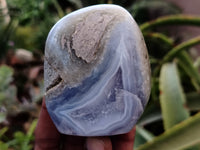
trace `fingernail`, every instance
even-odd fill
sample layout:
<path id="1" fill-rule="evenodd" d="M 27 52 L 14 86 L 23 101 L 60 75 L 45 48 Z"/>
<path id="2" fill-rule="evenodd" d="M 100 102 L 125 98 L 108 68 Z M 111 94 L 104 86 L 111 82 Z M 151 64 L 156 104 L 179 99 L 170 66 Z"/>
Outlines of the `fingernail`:
<path id="1" fill-rule="evenodd" d="M 87 138 L 86 143 L 87 150 L 104 150 L 104 141 L 102 139 L 94 137 L 89 137 L 91 138 Z"/>

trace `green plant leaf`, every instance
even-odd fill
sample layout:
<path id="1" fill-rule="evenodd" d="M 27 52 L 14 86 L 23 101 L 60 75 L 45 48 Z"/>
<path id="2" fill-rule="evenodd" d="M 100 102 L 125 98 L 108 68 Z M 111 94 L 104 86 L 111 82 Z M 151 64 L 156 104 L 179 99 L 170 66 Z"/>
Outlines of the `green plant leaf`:
<path id="1" fill-rule="evenodd" d="M 183 122 L 178 124 L 165 132 L 165 133 L 159 136 L 158 136 L 151 141 L 143 145 L 136 149 L 137 150 L 177 150 L 186 148 L 195 144 L 198 144 L 200 141 L 200 118 L 200 113 L 199 113 L 192 117 L 191 117 Z"/>
<path id="2" fill-rule="evenodd" d="M 62 9 L 57 0 L 52 0 L 52 2 L 54 5 L 58 13 L 59 18 L 62 18 L 64 15 L 64 13 Z"/>
<path id="3" fill-rule="evenodd" d="M 14 135 L 14 139 L 10 141 L 7 142 L 7 144 L 9 147 L 10 148 L 14 148 L 18 150 L 18 149 L 21 150 L 30 150 L 32 149 L 32 145 L 30 143 L 34 138 L 33 134 L 37 123 L 37 120 L 34 120 L 31 125 L 27 133 L 25 135 L 23 132 L 19 131 L 15 132 Z"/>
<path id="4" fill-rule="evenodd" d="M 8 145 L 5 143 L 1 141 L 0 142 L 0 150 L 8 150 Z"/>
<path id="5" fill-rule="evenodd" d="M 10 147 L 18 150 L 18 149 L 22 150 L 20 149 L 21 145 L 22 144 L 23 144 L 25 138 L 26 138 L 24 133 L 20 131 L 16 131 L 14 134 L 14 138 L 11 140 L 7 142 L 7 144 L 9 147 L 10 149 Z"/>
<path id="6" fill-rule="evenodd" d="M 160 41 L 172 47 L 174 42 L 173 39 L 172 39 L 165 35 L 161 33 L 157 33 L 153 32 L 151 33 L 144 33 L 143 36 L 145 37 L 149 37 Z"/>
<path id="7" fill-rule="evenodd" d="M 200 66 L 200 56 L 199 56 L 194 63 L 195 68 L 197 68 L 197 70 Z"/>
<path id="8" fill-rule="evenodd" d="M 13 73 L 13 69 L 7 66 L 4 65 L 0 67 L 0 91 L 4 91 L 9 85 L 12 80 Z"/>
<path id="9" fill-rule="evenodd" d="M 142 145 L 146 143 L 147 141 L 143 136 L 142 138 L 142 134 L 141 136 L 137 131 L 138 130 L 136 130 L 134 142 L 134 149 L 135 149 Z"/>
<path id="10" fill-rule="evenodd" d="M 199 111 L 200 109 L 200 93 L 198 92 L 191 92 L 193 93 L 189 93 L 186 95 L 187 101 L 187 106 L 190 110 L 195 111 Z"/>
<path id="11" fill-rule="evenodd" d="M 131 13 L 138 23 L 146 22 L 146 21 L 150 19 L 150 13 L 153 17 L 160 15 L 158 16 L 164 16 L 172 14 L 176 14 L 181 12 L 180 8 L 177 7 L 171 3 L 167 1 L 159 0 L 139 0 L 134 3 L 129 10 L 130 14 Z M 156 14 L 154 15 L 151 13 Z M 156 12 L 160 11 L 159 12 L 159 13 Z"/>
<path id="12" fill-rule="evenodd" d="M 150 29 L 160 26 L 173 25 L 187 25 L 200 26 L 200 17 L 196 16 L 186 15 L 170 15 L 172 16 L 167 16 L 161 17 L 155 20 L 149 22 L 143 23 L 145 24 L 140 25 L 140 28 L 142 31 L 143 32 Z"/>
<path id="13" fill-rule="evenodd" d="M 1 129 L 0 132 L 0 139 L 1 139 L 3 135 L 7 132 L 8 128 L 9 127 L 5 127 Z"/>
<path id="14" fill-rule="evenodd" d="M 183 50 L 180 54 L 179 52 L 178 58 L 178 62 L 179 64 L 185 71 L 194 83 L 198 84 L 197 86 L 197 90 L 199 90 L 200 88 L 199 89 L 200 85 L 200 74 L 193 64 L 193 62 L 189 55 L 184 51 Z"/>
<path id="15" fill-rule="evenodd" d="M 4 122 L 6 119 L 6 113 L 2 112 L 0 112 L 0 123 Z M 1 134 L 0 132 L 0 136 L 1 138 Z"/>
<path id="16" fill-rule="evenodd" d="M 150 105 L 150 102 L 149 105 L 146 107 L 144 112 L 139 120 L 137 124 L 139 125 L 137 126 L 145 126 L 149 124 L 151 124 L 158 121 L 161 121 L 162 119 L 161 110 L 160 112 L 159 106 L 158 108 L 156 104 L 155 106 L 155 102 L 153 103 L 152 104 L 152 100 Z"/>
<path id="17" fill-rule="evenodd" d="M 8 42 L 11 37 L 13 34 L 18 25 L 18 21 L 13 19 L 12 18 L 8 25 L 4 26 L 0 23 L 1 28 L 0 29 L 0 45 L 1 49 L 0 58 L 2 58 L 7 52 L 8 46 Z"/>
<path id="18" fill-rule="evenodd" d="M 79 9 L 83 7 L 81 0 L 67 0 L 71 3 L 74 4 L 75 8 Z"/>
<path id="19" fill-rule="evenodd" d="M 12 68 L 4 65 L 0 66 L 0 108 L 4 110 L 1 112 L 0 113 L 0 122 L 3 122 L 5 119 L 7 114 L 10 113 L 10 114 L 18 112 L 19 108 L 18 105 L 19 104 L 16 100 L 17 88 L 15 86 L 10 84 L 12 82 L 13 78 L 13 74 L 14 72 Z"/>
<path id="20" fill-rule="evenodd" d="M 139 134 L 142 135 L 142 138 L 143 136 L 146 141 L 150 141 L 153 140 L 154 136 L 153 134 L 143 128 L 139 126 L 136 126 L 136 129 Z"/>
<path id="21" fill-rule="evenodd" d="M 152 74 L 151 83 L 151 99 L 154 101 L 158 101 L 159 99 L 159 78 L 157 77 L 153 77 L 153 76 Z"/>
<path id="22" fill-rule="evenodd" d="M 180 122 L 188 118 L 189 116 L 189 111 L 184 108 L 185 102 L 185 96 L 183 92 L 183 90 L 181 86 L 179 76 L 176 68 L 176 64 L 174 63 L 167 63 L 162 66 L 160 76 L 160 101 L 162 112 L 163 119 L 165 131 L 169 129 Z"/>
<path id="23" fill-rule="evenodd" d="M 198 44 L 200 44 L 200 36 L 196 36 L 198 37 L 193 38 L 178 45 L 172 49 L 167 53 L 163 59 L 162 64 L 168 61 L 170 61 L 181 52 L 187 49 L 189 49 L 189 48 Z"/>
<path id="24" fill-rule="evenodd" d="M 134 148 L 136 148 L 145 143 L 148 141 L 149 141 L 153 140 L 154 136 L 154 135 L 142 127 L 137 125 L 136 128 L 136 132 L 134 144 Z"/>
<path id="25" fill-rule="evenodd" d="M 195 145 L 185 149 L 183 150 L 200 150 L 200 144 L 199 143 Z"/>
<path id="26" fill-rule="evenodd" d="M 35 128 L 37 124 L 37 120 L 34 120 L 31 125 L 26 135 L 26 137 L 23 143 L 21 150 L 25 150 L 32 149 L 30 148 L 33 146 L 29 145 L 31 141 L 32 139 L 33 141 L 33 135 Z"/>

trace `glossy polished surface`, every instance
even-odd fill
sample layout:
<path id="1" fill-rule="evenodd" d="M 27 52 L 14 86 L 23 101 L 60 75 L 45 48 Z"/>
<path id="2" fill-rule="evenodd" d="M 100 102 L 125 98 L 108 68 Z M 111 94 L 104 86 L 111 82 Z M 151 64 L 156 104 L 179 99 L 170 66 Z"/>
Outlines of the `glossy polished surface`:
<path id="1" fill-rule="evenodd" d="M 135 21 L 127 11 L 121 7 L 114 5 L 97 5 L 78 10 L 66 16 L 56 23 L 49 33 L 46 44 L 45 51 L 44 77 L 45 79 L 45 98 L 48 111 L 55 125 L 61 133 L 72 135 L 89 136 L 94 136 L 113 135 L 125 133 L 131 130 L 141 115 L 148 100 L 150 91 L 150 70 L 148 56 L 145 44 L 141 33 Z"/>

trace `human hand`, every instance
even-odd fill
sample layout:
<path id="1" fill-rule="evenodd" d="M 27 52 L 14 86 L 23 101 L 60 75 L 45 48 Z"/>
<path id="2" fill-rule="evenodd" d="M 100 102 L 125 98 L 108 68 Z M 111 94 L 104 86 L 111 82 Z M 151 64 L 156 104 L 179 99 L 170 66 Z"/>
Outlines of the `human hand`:
<path id="1" fill-rule="evenodd" d="M 132 129 L 129 133 L 118 135 L 106 137 L 83 137 L 79 136 L 63 135 L 57 130 L 52 121 L 47 111 L 47 110 L 44 99 L 43 102 L 41 112 L 35 132 L 35 146 L 34 150 L 133 150 L 134 139 L 135 135 L 135 128 Z"/>

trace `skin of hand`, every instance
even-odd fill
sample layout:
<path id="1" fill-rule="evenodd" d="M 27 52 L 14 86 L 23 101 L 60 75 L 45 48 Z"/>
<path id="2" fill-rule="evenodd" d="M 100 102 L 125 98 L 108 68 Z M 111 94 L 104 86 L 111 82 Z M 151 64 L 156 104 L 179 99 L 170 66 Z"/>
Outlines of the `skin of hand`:
<path id="1" fill-rule="evenodd" d="M 53 123 L 47 111 L 46 104 L 45 106 L 45 101 L 43 100 L 42 106 L 39 119 L 38 122 L 35 132 L 35 145 L 34 150 L 133 150 L 134 139 L 135 135 L 135 128 L 132 129 L 129 133 L 118 135 L 106 137 L 83 137 L 79 136 L 63 135 L 59 133 L 59 132 Z"/>

